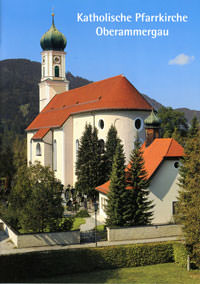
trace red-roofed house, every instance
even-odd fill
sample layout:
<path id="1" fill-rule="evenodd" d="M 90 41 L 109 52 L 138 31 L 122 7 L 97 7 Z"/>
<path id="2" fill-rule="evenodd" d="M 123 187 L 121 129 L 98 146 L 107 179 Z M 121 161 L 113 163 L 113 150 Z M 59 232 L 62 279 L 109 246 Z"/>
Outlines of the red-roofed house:
<path id="1" fill-rule="evenodd" d="M 172 138 L 156 138 L 158 132 L 159 126 L 159 122 L 153 121 L 152 116 L 155 118 L 155 114 L 152 112 L 150 116 L 145 120 L 146 134 L 146 140 L 141 149 L 143 153 L 143 157 L 145 162 L 145 167 L 146 171 L 151 182 L 149 188 L 150 193 L 149 198 L 153 201 L 154 205 L 153 224 L 163 224 L 173 222 L 173 217 L 179 188 L 178 183 L 179 173 L 178 175 L 179 159 L 184 155 L 184 151 L 182 146 Z M 109 191 L 110 180 L 104 184 L 96 188 L 99 192 L 99 217 L 101 220 L 106 218 L 105 207 L 107 196 L 106 196 Z M 127 168 L 130 166 L 128 164 Z"/>
<path id="2" fill-rule="evenodd" d="M 150 113 L 153 108 L 129 81 L 122 75 L 117 76 L 97 82 L 75 89 L 68 91 L 68 83 L 65 78 L 65 54 L 64 49 L 66 45 L 66 38 L 56 28 L 54 24 L 54 17 L 53 15 L 52 26 L 44 35 L 41 39 L 42 55 L 41 73 L 42 73 L 41 81 L 39 85 L 40 93 L 40 112 L 38 115 L 27 128 L 28 163 L 37 161 L 46 166 L 50 166 L 55 172 L 57 178 L 59 178 L 64 185 L 74 184 L 76 179 L 75 172 L 75 167 L 78 145 L 86 124 L 89 123 L 98 128 L 98 134 L 99 138 L 105 141 L 109 128 L 113 123 L 117 129 L 118 134 L 123 141 L 127 163 L 133 146 L 137 131 L 141 139 L 145 139 L 144 120 Z"/>

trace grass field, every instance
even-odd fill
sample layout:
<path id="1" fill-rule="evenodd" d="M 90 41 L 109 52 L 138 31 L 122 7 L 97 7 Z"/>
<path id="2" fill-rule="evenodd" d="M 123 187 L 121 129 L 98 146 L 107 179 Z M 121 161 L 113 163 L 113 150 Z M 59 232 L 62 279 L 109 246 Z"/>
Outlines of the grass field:
<path id="1" fill-rule="evenodd" d="M 80 228 L 80 224 L 81 225 L 86 223 L 86 220 L 85 219 L 80 217 L 76 217 L 74 220 L 74 221 L 73 225 L 72 230 L 76 230 Z"/>
<path id="2" fill-rule="evenodd" d="M 32 278 L 31 282 L 54 283 L 141 283 L 139 284 L 146 283 L 144 284 L 153 283 L 160 283 L 179 284 L 177 283 L 186 284 L 200 284 L 200 271 L 193 271 L 189 272 L 173 263 L 168 263 L 166 264 L 162 264 L 147 266 L 130 268 L 126 268 L 111 270 L 106 270 L 87 273 L 83 273 L 71 275 L 65 275 L 57 277 L 46 278 L 34 280 Z"/>

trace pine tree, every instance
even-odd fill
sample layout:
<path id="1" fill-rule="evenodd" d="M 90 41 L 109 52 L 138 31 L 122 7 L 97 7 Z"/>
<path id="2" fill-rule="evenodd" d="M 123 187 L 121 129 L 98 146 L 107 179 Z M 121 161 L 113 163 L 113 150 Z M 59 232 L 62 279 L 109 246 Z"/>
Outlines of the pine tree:
<path id="1" fill-rule="evenodd" d="M 140 148 L 140 144 L 137 138 L 134 144 L 134 148 L 131 153 L 130 162 L 128 169 L 127 178 L 127 182 L 129 187 L 128 192 L 128 196 L 126 209 L 125 216 L 126 221 L 129 226 L 146 225 L 150 223 L 152 218 L 153 213 L 151 211 L 153 207 L 152 202 L 148 199 L 149 193 L 148 188 L 150 183 L 147 178 L 147 174 L 144 167 L 144 163 L 143 154 Z"/>
<path id="2" fill-rule="evenodd" d="M 200 125 L 198 120 L 196 116 L 195 115 L 191 121 L 191 127 L 189 129 L 188 133 L 188 137 L 191 138 L 197 135 L 198 131 L 199 131 Z"/>
<path id="3" fill-rule="evenodd" d="M 200 150 L 200 130 L 197 135 L 192 138 L 188 139 L 184 149 L 185 155 L 182 160 L 182 164 L 180 168 L 180 189 L 178 199 L 177 208 L 176 221 L 180 222 L 183 226 L 183 230 L 185 235 L 186 243 L 191 248 L 192 256 L 198 257 L 198 252 L 197 254 L 196 248 L 200 243 Z M 198 260 L 200 266 L 200 256 Z"/>
<path id="4" fill-rule="evenodd" d="M 176 140 L 179 144 L 183 145 L 184 144 L 184 140 L 179 131 L 177 127 L 175 127 L 174 132 L 173 132 L 171 137 Z"/>
<path id="5" fill-rule="evenodd" d="M 80 145 L 79 147 L 76 168 L 77 181 L 75 186 L 78 192 L 82 194 L 86 194 L 88 198 L 92 200 L 96 199 L 97 193 L 95 190 L 95 187 L 101 184 L 102 180 L 101 165 L 101 158 L 98 140 L 97 132 L 96 128 L 92 129 L 92 126 L 86 124 L 84 132 L 80 140 Z"/>
<path id="6" fill-rule="evenodd" d="M 119 227 L 125 226 L 124 213 L 126 206 L 126 200 L 127 192 L 126 188 L 125 171 L 125 158 L 122 145 L 119 140 L 118 142 L 116 152 L 114 156 L 114 160 L 111 175 L 110 185 L 109 190 L 106 208 L 106 212 L 107 216 L 106 223 L 109 226 L 121 226 Z"/>
<path id="7" fill-rule="evenodd" d="M 113 161 L 117 145 L 119 141 L 119 139 L 117 136 L 117 131 L 114 125 L 111 125 L 111 126 L 108 132 L 105 147 L 105 156 L 104 154 L 106 167 L 105 174 L 105 181 L 109 180 L 110 176 L 111 176 Z"/>

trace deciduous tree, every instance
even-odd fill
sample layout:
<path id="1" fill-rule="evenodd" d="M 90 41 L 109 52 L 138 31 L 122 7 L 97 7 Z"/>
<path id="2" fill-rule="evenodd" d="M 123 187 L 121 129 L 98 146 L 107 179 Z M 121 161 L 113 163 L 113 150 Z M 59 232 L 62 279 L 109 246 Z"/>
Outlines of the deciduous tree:
<path id="1" fill-rule="evenodd" d="M 8 213 L 8 218 L 6 215 L 5 218 L 14 226 L 18 228 L 16 229 L 22 228 L 23 231 L 30 232 L 42 232 L 52 228 L 56 228 L 56 225 L 63 216 L 62 196 L 61 196 L 63 187 L 61 183 L 54 177 L 54 173 L 47 167 L 44 167 L 39 164 L 35 164 L 28 167 L 21 167 L 17 173 L 14 187 L 13 187 L 9 198 Z"/>
<path id="2" fill-rule="evenodd" d="M 171 137 L 175 130 L 176 127 L 177 129 L 177 130 L 182 137 L 185 137 L 187 133 L 188 127 L 187 120 L 184 115 L 184 113 L 177 110 L 175 110 L 170 107 L 161 107 L 158 112 L 158 115 L 161 120 L 161 133 L 162 137 L 168 138 L 166 137 Z"/>

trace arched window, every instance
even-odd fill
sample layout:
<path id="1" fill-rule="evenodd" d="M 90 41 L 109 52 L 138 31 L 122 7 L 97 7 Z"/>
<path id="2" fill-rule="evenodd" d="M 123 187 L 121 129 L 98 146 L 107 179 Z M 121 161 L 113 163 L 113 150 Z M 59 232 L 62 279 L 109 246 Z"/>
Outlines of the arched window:
<path id="1" fill-rule="evenodd" d="M 143 128 L 143 120 L 139 117 L 137 117 L 134 121 L 134 126 L 137 131 L 141 131 Z"/>
<path id="2" fill-rule="evenodd" d="M 59 77 L 59 66 L 55 66 L 55 77 Z"/>
<path id="3" fill-rule="evenodd" d="M 45 77 L 45 67 L 43 67 L 43 77 Z"/>
<path id="4" fill-rule="evenodd" d="M 41 156 L 41 147 L 40 143 L 37 143 L 36 146 L 36 156 Z"/>
<path id="5" fill-rule="evenodd" d="M 57 171 L 57 142 L 55 139 L 53 142 L 53 170 L 56 171 Z"/>
<path id="6" fill-rule="evenodd" d="M 78 156 L 79 145 L 79 141 L 80 140 L 76 139 L 76 160 Z"/>
<path id="7" fill-rule="evenodd" d="M 30 158 L 29 160 L 32 164 L 32 138 L 30 141 Z"/>
<path id="8" fill-rule="evenodd" d="M 102 129 L 104 128 L 104 122 L 101 118 L 98 123 L 99 128 Z"/>

